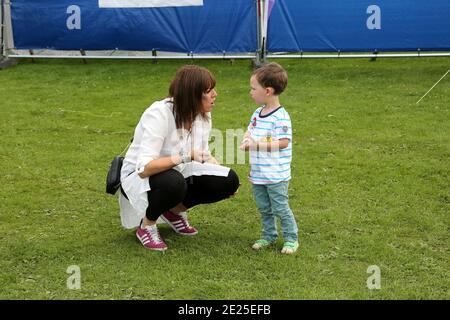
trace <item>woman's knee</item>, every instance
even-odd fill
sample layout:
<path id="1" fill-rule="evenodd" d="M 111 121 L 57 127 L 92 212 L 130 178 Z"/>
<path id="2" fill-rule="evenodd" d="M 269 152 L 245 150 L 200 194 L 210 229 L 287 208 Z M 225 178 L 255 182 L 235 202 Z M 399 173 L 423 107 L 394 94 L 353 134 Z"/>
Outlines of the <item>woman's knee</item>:
<path id="1" fill-rule="evenodd" d="M 187 184 L 183 175 L 179 172 L 175 170 L 171 170 L 171 174 L 169 186 L 168 185 L 169 189 L 168 191 L 172 193 L 173 191 L 174 195 L 176 195 L 178 199 L 183 200 L 186 194 L 187 190 Z"/>
<path id="2" fill-rule="evenodd" d="M 240 184 L 238 175 L 236 173 L 234 170 L 230 169 L 229 173 L 227 177 L 226 184 L 227 182 L 227 188 L 230 195 L 234 194 L 238 189 Z"/>
<path id="3" fill-rule="evenodd" d="M 175 170 L 171 169 L 163 173 L 158 179 L 158 187 L 162 189 L 173 197 L 177 199 L 181 202 L 184 198 L 186 194 L 187 190 L 187 185 L 185 179 L 181 173 Z M 152 181 L 150 181 L 150 187 L 152 187 Z"/>

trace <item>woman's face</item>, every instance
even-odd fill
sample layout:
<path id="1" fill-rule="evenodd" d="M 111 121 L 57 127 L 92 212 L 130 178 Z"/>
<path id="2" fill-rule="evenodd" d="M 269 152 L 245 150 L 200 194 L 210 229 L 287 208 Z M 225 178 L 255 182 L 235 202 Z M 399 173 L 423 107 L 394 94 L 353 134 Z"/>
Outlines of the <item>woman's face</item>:
<path id="1" fill-rule="evenodd" d="M 202 100 L 202 104 L 203 112 L 211 112 L 212 109 L 215 103 L 216 97 L 217 97 L 217 93 L 214 88 L 207 90 L 204 94 L 203 92 Z"/>

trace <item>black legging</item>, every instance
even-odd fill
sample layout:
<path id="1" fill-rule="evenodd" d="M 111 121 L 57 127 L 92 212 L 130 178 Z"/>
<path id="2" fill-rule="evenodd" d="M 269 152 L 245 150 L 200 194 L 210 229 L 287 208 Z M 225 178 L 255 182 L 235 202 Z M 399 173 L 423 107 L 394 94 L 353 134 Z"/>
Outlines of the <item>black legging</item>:
<path id="1" fill-rule="evenodd" d="M 210 175 L 194 176 L 185 179 L 181 173 L 173 169 L 171 169 L 149 177 L 149 182 L 151 189 L 148 193 L 148 199 L 149 205 L 146 211 L 146 216 L 149 220 L 156 221 L 161 214 L 181 203 L 187 208 L 195 207 L 194 205 L 218 202 L 229 197 L 235 193 L 239 186 L 239 178 L 231 168 L 227 177 L 214 176 Z"/>

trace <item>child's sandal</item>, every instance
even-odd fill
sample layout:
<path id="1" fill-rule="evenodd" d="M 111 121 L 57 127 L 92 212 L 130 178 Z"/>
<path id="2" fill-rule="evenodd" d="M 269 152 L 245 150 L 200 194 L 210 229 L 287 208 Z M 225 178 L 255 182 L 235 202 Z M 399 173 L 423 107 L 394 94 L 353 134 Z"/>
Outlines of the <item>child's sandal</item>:
<path id="1" fill-rule="evenodd" d="M 281 253 L 288 254 L 292 254 L 296 252 L 299 246 L 298 240 L 294 242 L 285 242 L 281 251 Z"/>
<path id="2" fill-rule="evenodd" d="M 273 244 L 274 243 L 264 239 L 258 239 L 252 246 L 252 248 L 255 250 L 259 250 L 267 247 Z"/>

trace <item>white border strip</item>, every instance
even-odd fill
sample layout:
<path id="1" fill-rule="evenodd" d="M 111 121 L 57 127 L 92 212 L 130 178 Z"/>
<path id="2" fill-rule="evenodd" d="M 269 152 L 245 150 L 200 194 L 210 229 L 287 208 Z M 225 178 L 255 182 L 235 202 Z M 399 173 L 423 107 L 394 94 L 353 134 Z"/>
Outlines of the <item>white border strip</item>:
<path id="1" fill-rule="evenodd" d="M 265 57 L 269 59 L 286 58 L 301 58 L 299 59 L 308 58 L 393 58 L 400 57 L 398 58 L 409 57 L 450 57 L 450 52 L 442 53 L 425 53 L 421 52 L 419 53 L 384 53 L 356 54 L 295 54 L 269 54 Z"/>
<path id="2" fill-rule="evenodd" d="M 146 8 L 169 7 L 174 7 L 197 6 L 203 6 L 203 0 L 99 0 L 99 8 Z"/>
<path id="3" fill-rule="evenodd" d="M 218 60 L 241 59 L 256 59 L 256 54 L 242 55 L 185 55 L 181 56 L 177 55 L 157 56 L 124 56 L 126 55 L 118 56 L 120 55 L 114 56 L 98 55 L 94 56 L 84 55 L 59 55 L 21 54 L 9 54 L 8 57 L 13 58 L 28 58 L 37 59 L 41 58 L 46 59 L 129 59 L 152 60 L 165 60 L 176 59 L 180 60 L 193 59 L 214 59 Z"/>
<path id="4" fill-rule="evenodd" d="M 256 59 L 258 58 L 256 54 L 252 53 L 245 55 L 197 55 L 193 54 L 179 55 L 159 55 L 155 56 L 147 55 L 125 55 L 121 54 L 115 55 L 79 55 L 79 52 L 73 50 L 73 54 L 78 54 L 76 55 L 48 54 L 32 54 L 13 53 L 10 51 L 7 57 L 14 58 L 31 58 L 36 59 L 40 58 L 49 59 L 55 58 L 82 59 L 142 59 L 153 60 L 182 59 L 221 59 L 225 60 L 230 59 Z M 340 58 L 404 58 L 408 57 L 412 58 L 429 57 L 450 57 L 450 52 L 446 52 L 444 53 L 427 53 L 413 54 L 403 53 L 381 54 L 383 53 L 375 54 L 314 54 L 292 55 L 280 55 L 270 54 L 265 57 L 269 59 L 286 59 L 284 58 L 301 59 Z"/>

